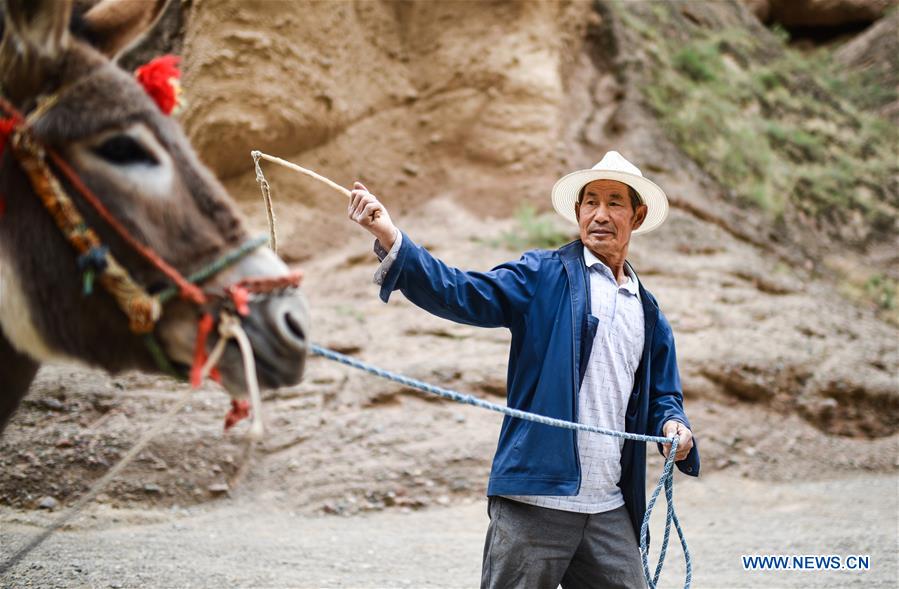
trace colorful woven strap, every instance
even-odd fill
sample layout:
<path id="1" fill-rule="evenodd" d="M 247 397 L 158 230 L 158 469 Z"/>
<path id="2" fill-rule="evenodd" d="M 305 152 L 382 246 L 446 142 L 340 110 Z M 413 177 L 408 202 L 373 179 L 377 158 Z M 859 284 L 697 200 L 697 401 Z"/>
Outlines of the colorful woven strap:
<path id="1" fill-rule="evenodd" d="M 90 228 L 47 164 L 42 148 L 31 138 L 29 133 L 18 129 L 13 132 L 11 146 L 16 158 L 28 177 L 36 194 L 66 239 L 79 255 L 79 260 L 89 261 L 84 270 L 87 274 L 85 288 L 89 286 L 95 273 L 99 273 L 98 279 L 128 318 L 131 331 L 139 335 L 152 332 L 161 314 L 161 305 L 158 299 L 148 294 L 132 277 L 102 243 L 98 235 Z M 96 272 L 102 266 L 102 272 Z"/>

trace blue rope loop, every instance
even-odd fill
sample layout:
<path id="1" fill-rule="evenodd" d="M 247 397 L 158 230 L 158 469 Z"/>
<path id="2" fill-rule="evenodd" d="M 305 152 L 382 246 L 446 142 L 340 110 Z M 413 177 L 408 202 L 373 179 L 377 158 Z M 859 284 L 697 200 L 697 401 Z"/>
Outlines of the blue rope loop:
<path id="1" fill-rule="evenodd" d="M 667 437 L 645 435 L 606 429 L 549 417 L 493 403 L 470 395 L 439 387 L 383 369 L 317 345 L 311 344 L 310 349 L 311 353 L 415 389 L 453 401 L 500 413 L 515 418 L 566 429 L 596 433 L 639 442 L 670 443 L 671 447 L 661 475 L 648 503 L 640 530 L 640 549 L 644 575 L 649 589 L 656 589 L 666 555 L 672 522 L 679 537 L 684 555 L 686 570 L 684 589 L 689 589 L 692 581 L 692 560 L 682 528 L 674 509 L 673 496 L 674 461 L 678 442 L 677 436 Z M 648 534 L 650 517 L 657 498 L 664 487 L 667 504 L 667 512 L 664 537 L 654 574 L 650 574 L 648 561 L 649 557 Z"/>
<path id="2" fill-rule="evenodd" d="M 93 287 L 96 276 L 103 273 L 107 269 L 108 263 L 107 256 L 110 250 L 105 244 L 92 247 L 77 258 L 77 267 L 82 272 L 83 284 L 83 295 L 90 296 L 93 291 Z"/>

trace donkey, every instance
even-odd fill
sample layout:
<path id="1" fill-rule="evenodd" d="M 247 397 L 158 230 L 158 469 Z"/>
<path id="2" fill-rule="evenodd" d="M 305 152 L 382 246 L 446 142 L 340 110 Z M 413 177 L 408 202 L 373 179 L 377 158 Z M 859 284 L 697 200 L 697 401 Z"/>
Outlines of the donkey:
<path id="1" fill-rule="evenodd" d="M 129 233 L 186 276 L 248 241 L 245 222 L 222 185 L 197 157 L 176 121 L 162 113 L 134 77 L 117 66 L 114 60 L 149 30 L 164 9 L 167 0 L 104 0 L 92 3 L 68 0 L 5 0 L 0 11 L 0 95 L 26 117 L 52 96 L 55 100 L 32 124 L 30 132 L 42 146 L 57 153 Z M 86 296 L 76 253 L 40 202 L 26 173 L 7 147 L 0 161 L 0 196 L 6 203 L 0 222 L 0 433 L 21 401 L 42 362 L 73 360 L 114 372 L 125 370 L 160 372 L 159 359 L 132 330 L 110 293 L 99 288 Z M 302 376 L 307 348 L 308 311 L 299 289 L 290 288 L 251 297 L 241 322 L 254 348 L 259 384 L 267 388 L 296 384 Z M 152 332 L 170 366 L 183 371 L 195 357 L 198 307 L 177 297 L 165 304 Z M 161 272 L 138 253 L 93 210 L 83 204 L 69 179 L 61 184 L 86 221 L 130 275 L 151 294 L 169 286 Z M 213 276 L 201 286 L 205 292 L 217 292 L 243 279 L 284 276 L 289 268 L 269 249 L 261 246 Z M 229 344 L 219 365 L 222 383 L 233 397 L 245 396 L 243 370 L 237 345 Z"/>

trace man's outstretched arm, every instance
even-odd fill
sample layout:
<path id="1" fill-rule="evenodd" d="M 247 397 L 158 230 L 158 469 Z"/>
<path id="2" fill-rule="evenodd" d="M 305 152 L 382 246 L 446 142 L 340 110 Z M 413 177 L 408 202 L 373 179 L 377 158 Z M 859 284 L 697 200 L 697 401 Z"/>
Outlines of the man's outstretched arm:
<path id="1" fill-rule="evenodd" d="M 387 301 L 391 292 L 398 289 L 414 304 L 438 316 L 457 322 L 486 327 L 510 327 L 514 321 L 524 313 L 535 291 L 542 255 L 532 252 L 526 253 L 519 261 L 503 264 L 488 272 L 466 272 L 449 266 L 434 257 L 395 227 L 385 207 L 360 183 L 356 183 L 352 192 L 352 199 L 348 207 L 348 216 L 376 237 L 383 251 L 391 250 L 398 243 L 398 249 L 390 253 L 389 269 L 380 276 L 382 300 Z"/>

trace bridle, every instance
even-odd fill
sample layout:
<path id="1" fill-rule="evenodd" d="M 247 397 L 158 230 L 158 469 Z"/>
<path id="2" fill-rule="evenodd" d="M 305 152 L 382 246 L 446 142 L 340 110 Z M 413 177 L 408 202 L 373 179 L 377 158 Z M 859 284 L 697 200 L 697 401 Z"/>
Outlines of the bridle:
<path id="1" fill-rule="evenodd" d="M 34 123 L 58 102 L 60 91 L 39 103 L 39 107 L 26 118 L 7 100 L 0 95 L 0 155 L 7 143 L 11 149 L 11 154 L 28 177 L 32 188 L 64 237 L 78 254 L 77 264 L 82 273 L 84 295 L 91 295 L 95 280 L 111 295 L 127 319 L 130 331 L 141 338 L 160 370 L 179 379 L 189 378 L 194 387 L 200 385 L 202 367 L 206 361 L 206 340 L 215 326 L 214 312 L 225 308 L 239 316 L 248 316 L 250 296 L 299 287 L 303 273 L 297 270 L 280 277 L 246 279 L 226 287 L 223 293 L 210 293 L 201 289 L 200 285 L 261 246 L 269 239 L 266 235 L 251 239 L 186 277 L 168 263 L 151 247 L 140 242 L 110 212 L 65 160 L 53 149 L 41 143 L 33 132 Z M 176 297 L 193 304 L 200 312 L 192 366 L 187 376 L 175 367 L 155 337 L 155 329 L 163 314 L 165 304 Z M 68 182 L 76 192 L 124 242 L 170 281 L 170 286 L 152 295 L 116 258 L 87 223 L 61 182 L 61 178 Z M 213 371 L 212 377 L 218 379 L 217 371 Z"/>

